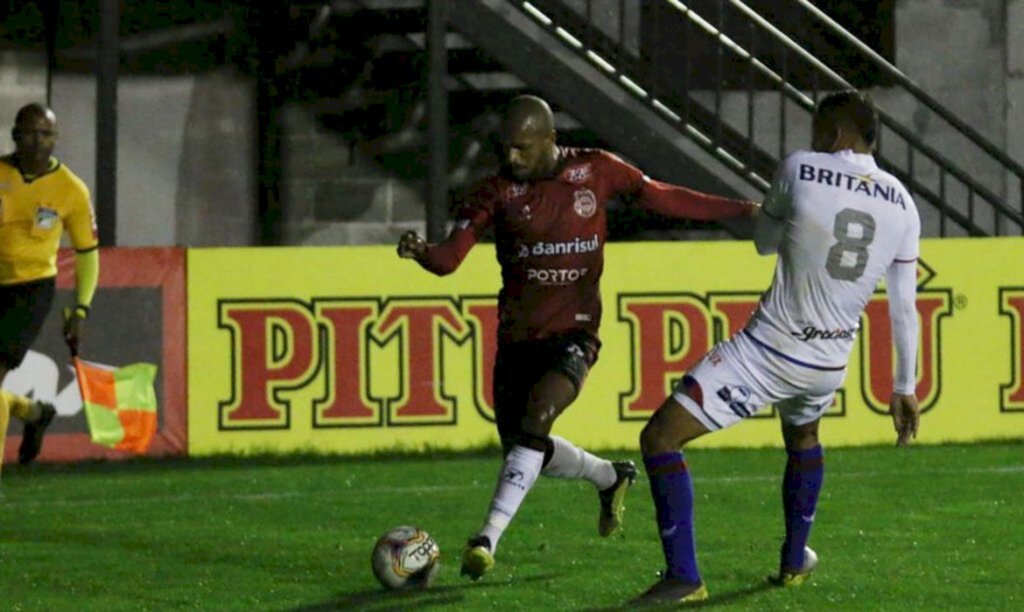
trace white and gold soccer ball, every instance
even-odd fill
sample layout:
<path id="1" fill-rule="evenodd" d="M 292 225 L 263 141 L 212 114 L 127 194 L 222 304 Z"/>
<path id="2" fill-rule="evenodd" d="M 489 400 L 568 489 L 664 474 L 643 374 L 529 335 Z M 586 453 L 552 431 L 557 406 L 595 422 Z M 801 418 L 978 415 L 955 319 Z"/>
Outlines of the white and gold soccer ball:
<path id="1" fill-rule="evenodd" d="M 385 588 L 395 590 L 421 588 L 429 588 L 440 567 L 440 550 L 435 540 L 424 530 L 411 526 L 400 526 L 388 531 L 377 540 L 372 553 L 372 567 L 374 575 Z"/>

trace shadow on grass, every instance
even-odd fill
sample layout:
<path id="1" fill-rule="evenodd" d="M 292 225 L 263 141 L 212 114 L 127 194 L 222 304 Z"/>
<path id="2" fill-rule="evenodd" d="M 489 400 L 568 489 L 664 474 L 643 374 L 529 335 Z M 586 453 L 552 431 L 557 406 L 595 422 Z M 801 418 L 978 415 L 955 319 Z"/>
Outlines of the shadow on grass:
<path id="1" fill-rule="evenodd" d="M 205 470 L 229 470 L 274 467 L 292 467 L 318 465 L 335 465 L 339 466 L 396 462 L 432 462 L 445 459 L 500 458 L 502 453 L 497 445 L 485 444 L 475 448 L 454 450 L 432 448 L 416 449 L 404 449 L 352 455 L 310 452 L 306 453 L 299 452 L 285 454 L 258 451 L 244 455 L 213 455 L 201 457 L 159 456 L 142 456 L 113 461 L 109 460 L 89 460 L 73 463 L 35 463 L 25 466 L 14 464 L 4 467 L 4 478 L 16 479 L 48 474 L 87 473 L 118 473 Z"/>
<path id="2" fill-rule="evenodd" d="M 699 609 L 725 607 L 735 604 L 743 600 L 775 588 L 765 581 L 758 584 L 739 589 L 712 594 L 707 601 L 690 603 L 684 606 L 688 609 Z M 648 610 L 663 610 L 676 609 L 681 605 L 677 602 L 667 602 L 654 605 L 639 606 L 626 601 L 619 605 L 595 608 L 589 608 L 587 612 L 612 612 L 637 609 Z"/>
<path id="3" fill-rule="evenodd" d="M 267 449 L 254 449 L 246 455 L 225 454 L 196 457 L 162 456 L 158 457 L 135 457 L 116 461 L 96 460 L 73 463 L 34 463 L 28 466 L 10 465 L 4 468 L 4 479 L 31 478 L 33 474 L 100 473 L 151 472 L 197 470 L 232 470 L 271 467 L 285 468 L 312 465 L 332 465 L 345 466 L 394 462 L 434 462 L 438 460 L 485 458 L 497 460 L 501 457 L 501 451 L 497 444 L 484 444 L 476 447 L 456 450 L 433 447 L 398 447 L 394 449 L 349 455 L 315 452 L 300 452 L 283 454 Z M 939 452 L 946 453 L 958 448 L 966 450 L 978 446 L 1024 446 L 1024 438 L 1006 438 L 969 443 L 916 446 L 916 452 Z M 741 452 L 759 452 L 768 446 L 756 449 L 716 448 L 710 449 L 693 449 L 694 454 L 710 456 Z M 618 449 L 601 453 L 611 458 L 635 458 L 637 449 Z M 868 453 L 890 448 L 889 444 L 844 448 L 851 453 Z"/>
<path id="4" fill-rule="evenodd" d="M 334 599 L 320 603 L 293 608 L 293 612 L 324 612 L 336 610 L 371 610 L 375 612 L 402 611 L 452 605 L 462 601 L 465 593 L 472 590 L 505 588 L 513 584 L 506 582 L 490 582 L 484 581 L 405 591 L 387 591 L 377 588 L 341 595 Z M 548 573 L 515 580 L 515 584 L 552 580 L 558 577 L 558 573 Z"/>

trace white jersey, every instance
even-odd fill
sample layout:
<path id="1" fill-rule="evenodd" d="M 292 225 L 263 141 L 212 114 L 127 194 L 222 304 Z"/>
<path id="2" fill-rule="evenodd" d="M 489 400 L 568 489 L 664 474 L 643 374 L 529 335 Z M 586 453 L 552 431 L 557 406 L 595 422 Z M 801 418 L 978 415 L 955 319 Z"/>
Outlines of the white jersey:
<path id="1" fill-rule="evenodd" d="M 916 207 L 907 190 L 895 177 L 879 169 L 872 156 L 845 150 L 835 153 L 795 152 L 782 163 L 761 213 L 785 223 L 772 284 L 761 301 L 745 331 L 753 340 L 795 362 L 823 369 L 844 369 L 860 326 L 860 316 L 880 280 L 892 264 L 912 264 L 918 258 L 920 222 Z"/>

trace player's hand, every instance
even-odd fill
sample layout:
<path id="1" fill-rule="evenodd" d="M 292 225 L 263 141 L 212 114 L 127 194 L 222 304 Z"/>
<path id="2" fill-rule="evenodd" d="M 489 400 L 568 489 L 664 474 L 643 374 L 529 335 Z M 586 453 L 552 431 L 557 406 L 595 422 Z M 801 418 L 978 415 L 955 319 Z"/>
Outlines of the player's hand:
<path id="1" fill-rule="evenodd" d="M 916 439 L 918 429 L 920 412 L 916 398 L 913 394 L 906 395 L 893 393 L 891 397 L 889 413 L 892 417 L 895 430 L 897 434 L 897 446 L 907 446 L 912 438 Z"/>
<path id="2" fill-rule="evenodd" d="M 63 337 L 73 357 L 78 355 L 80 343 L 84 328 L 84 324 L 85 316 L 78 310 L 70 310 L 65 313 L 65 321 L 63 331 Z"/>
<path id="3" fill-rule="evenodd" d="M 415 231 L 411 230 L 404 233 L 400 238 L 397 248 L 398 255 L 403 258 L 418 258 L 426 249 L 426 241 Z"/>

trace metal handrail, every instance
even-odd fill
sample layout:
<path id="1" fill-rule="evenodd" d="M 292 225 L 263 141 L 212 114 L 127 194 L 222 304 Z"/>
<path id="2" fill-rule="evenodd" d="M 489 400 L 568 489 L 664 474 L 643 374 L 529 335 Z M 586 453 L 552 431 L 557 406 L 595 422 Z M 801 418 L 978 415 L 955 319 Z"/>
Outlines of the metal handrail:
<path id="1" fill-rule="evenodd" d="M 572 20 L 566 12 L 550 9 L 559 4 L 559 0 L 509 0 L 579 55 L 598 66 L 609 78 L 683 133 L 701 148 L 732 168 L 743 180 L 763 192 L 770 188 L 770 169 L 763 174 L 752 163 L 745 163 L 721 147 L 707 131 L 707 126 L 698 125 L 689 114 L 684 118 L 670 108 L 650 91 L 639 86 L 635 80 L 636 74 L 631 75 L 611 63 L 579 41 L 572 33 L 562 27 Z M 585 38 L 589 38 L 588 43 L 599 42 L 593 47 L 606 52 L 609 48 L 609 41 L 603 40 L 599 32 L 590 29 Z M 792 87 L 783 78 L 777 77 L 779 86 Z M 715 129 L 729 131 L 728 126 L 722 126 L 720 119 Z M 636 69 L 635 62 L 625 61 L 620 63 Z M 561 21 L 551 21 L 549 16 L 554 13 Z M 754 153 L 770 157 L 765 153 L 757 149 Z M 540 12 L 537 6 L 544 6 L 547 12 Z M 793 94 L 802 95 L 798 90 L 793 89 Z"/>
<path id="2" fill-rule="evenodd" d="M 949 159 L 931 147 L 889 115 L 879 109 L 879 116 L 881 123 L 902 137 L 905 141 L 966 185 L 999 211 L 1019 225 L 1024 226 L 1024 216 L 1018 211 L 1012 208 L 999 197 L 958 167 Z M 751 20 L 768 32 L 794 52 L 841 87 L 854 89 L 849 82 L 788 36 L 746 5 L 740 0 L 726 0 L 742 12 Z M 687 14 L 693 11 L 677 0 L 668 0 L 669 4 Z M 1021 167 L 1007 157 L 1013 166 L 1008 169 Z M 806 104 L 806 95 L 796 101 Z M 719 37 L 729 40 L 725 35 L 719 32 Z"/>
<path id="3" fill-rule="evenodd" d="M 1011 208 L 996 195 L 975 180 L 946 157 L 928 145 L 889 115 L 879 110 L 880 122 L 904 139 L 911 146 L 925 156 L 940 165 L 947 172 L 962 182 L 1005 216 L 1024 228 L 1024 215 Z M 746 5 L 740 0 L 727 0 L 753 22 L 772 35 L 792 51 L 841 87 L 853 89 L 849 82 L 788 36 Z M 721 44 L 741 57 L 754 63 L 757 68 L 774 81 L 784 80 L 779 75 L 752 56 L 752 54 L 701 17 L 680 0 L 667 0 L 669 4 L 690 19 L 694 19 L 711 35 L 718 39 Z M 807 110 L 813 110 L 813 102 L 804 94 L 785 81 L 784 93 Z"/>
<path id="4" fill-rule="evenodd" d="M 807 0 L 795 0 L 799 4 L 825 25 L 834 33 L 853 46 L 926 106 L 944 119 L 975 144 L 1000 162 L 1020 178 L 1024 179 L 1024 168 L 1019 163 L 993 144 L 986 138 L 947 109 L 939 102 L 922 89 L 912 80 L 896 67 Z"/>
<path id="5" fill-rule="evenodd" d="M 969 207 L 971 211 L 968 218 L 944 202 L 944 188 L 937 195 L 913 176 L 911 171 L 905 171 L 887 160 L 885 155 L 879 155 L 880 161 L 897 174 L 905 177 L 905 182 L 939 210 L 944 228 L 946 218 L 952 219 L 972 235 L 985 234 L 973 221 L 973 195 L 986 201 L 997 213 L 997 226 L 1001 215 L 1024 228 L 1024 217 L 972 177 L 887 114 L 879 112 L 881 123 L 906 142 L 912 157 L 914 151 L 940 166 L 940 182 L 944 183 L 947 174 L 962 183 L 969 191 Z M 780 93 L 811 113 L 815 104 L 811 98 L 796 88 L 784 77 L 756 57 L 749 51 L 691 9 L 682 0 L 666 0 L 666 2 L 704 30 L 724 48 L 729 50 L 779 87 Z M 849 82 L 792 39 L 739 0 L 727 0 L 732 6 L 740 11 L 749 21 L 768 33 L 793 53 L 839 87 L 853 88 Z M 642 88 L 638 96 L 650 106 L 666 114 L 664 104 Z M 704 148 L 718 155 L 720 143 L 713 143 L 705 133 L 694 139 Z M 610 66 L 604 66 L 607 73 L 610 67 L 612 80 L 621 81 L 623 76 L 635 85 L 630 76 L 623 74 L 617 79 L 613 76 L 621 71 Z M 674 117 L 684 131 L 694 132 L 693 125 Z M 573 46 L 584 57 L 588 50 L 577 41 Z M 547 23 L 548 29 L 561 30 L 558 23 Z M 594 33 L 587 27 L 585 39 L 593 37 Z M 533 0 L 537 4 L 548 4 L 550 0 Z M 596 41 L 604 47 L 608 41 Z"/>

